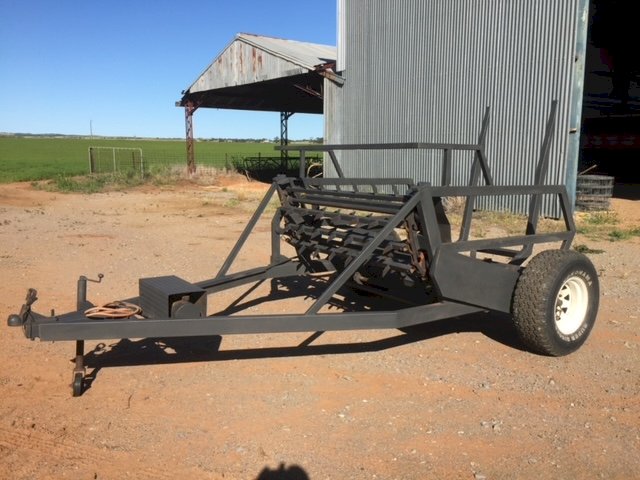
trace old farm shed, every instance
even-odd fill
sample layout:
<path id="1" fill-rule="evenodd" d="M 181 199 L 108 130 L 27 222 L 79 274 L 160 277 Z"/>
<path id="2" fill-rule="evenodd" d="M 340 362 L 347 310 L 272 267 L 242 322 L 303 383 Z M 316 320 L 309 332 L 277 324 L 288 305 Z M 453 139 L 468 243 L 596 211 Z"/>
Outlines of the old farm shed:
<path id="1" fill-rule="evenodd" d="M 193 160 L 193 115 L 197 108 L 212 108 L 280 112 L 281 138 L 282 143 L 287 143 L 289 118 L 295 113 L 323 113 L 323 95 L 327 81 L 340 81 L 333 73 L 336 55 L 336 47 L 250 34 L 238 34 L 231 42 L 184 92 L 177 106 L 185 107 L 188 152 L 190 164 Z"/>

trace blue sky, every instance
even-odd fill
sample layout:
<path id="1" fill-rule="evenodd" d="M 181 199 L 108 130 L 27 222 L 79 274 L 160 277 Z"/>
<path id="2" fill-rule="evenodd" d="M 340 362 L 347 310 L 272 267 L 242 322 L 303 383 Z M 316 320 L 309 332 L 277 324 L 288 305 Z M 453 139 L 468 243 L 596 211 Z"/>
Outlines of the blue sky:
<path id="1" fill-rule="evenodd" d="M 165 137 L 184 137 L 184 112 L 175 105 L 181 94 L 239 32 L 245 32 L 331 45 L 336 44 L 336 1 L 262 0 L 196 1 L 158 0 L 153 1 L 119 0 L 0 0 L 0 132 L 87 134 L 114 136 Z M 200 109 L 194 114 L 195 137 L 272 138 L 279 135 L 279 114 Z M 322 136 L 322 116 L 296 114 L 289 120 L 289 136 L 293 139 Z"/>

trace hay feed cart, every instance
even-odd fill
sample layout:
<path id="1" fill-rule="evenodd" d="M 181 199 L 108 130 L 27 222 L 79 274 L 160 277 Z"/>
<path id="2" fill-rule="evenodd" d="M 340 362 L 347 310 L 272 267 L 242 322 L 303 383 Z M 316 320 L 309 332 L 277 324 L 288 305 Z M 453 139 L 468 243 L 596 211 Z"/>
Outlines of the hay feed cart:
<path id="1" fill-rule="evenodd" d="M 563 185 L 544 185 L 555 116 L 555 102 L 548 120 L 533 185 L 495 186 L 483 148 L 488 122 L 487 108 L 477 144 L 416 143 L 404 144 L 297 146 L 301 154 L 300 177 L 277 177 L 215 277 L 194 284 L 174 276 L 139 279 L 139 296 L 129 300 L 123 314 L 96 314 L 87 298 L 87 277 L 81 276 L 77 288 L 77 311 L 63 314 L 41 315 L 32 309 L 38 293 L 31 288 L 19 314 L 9 316 L 8 325 L 22 328 L 27 338 L 55 341 L 68 340 L 77 342 L 72 387 L 74 396 L 82 394 L 85 379 L 84 340 L 178 337 L 277 332 L 313 332 L 356 329 L 397 329 L 483 311 L 496 311 L 511 314 L 523 343 L 533 352 L 554 356 L 565 355 L 579 348 L 589 335 L 597 315 L 599 292 L 597 273 L 587 257 L 569 249 L 576 231 L 567 192 Z M 269 279 L 274 283 L 287 277 L 323 278 L 324 288 L 304 313 L 273 315 L 207 315 L 207 297 L 220 291 Z M 408 178 L 344 178 L 336 152 L 347 150 L 383 150 L 428 149 L 442 151 L 442 185 L 416 184 Z M 527 195 L 530 209 L 521 235 L 489 239 L 470 239 L 470 232 L 475 200 L 480 196 Z M 235 273 L 228 272 L 273 196 L 281 201 L 272 218 L 270 263 L 261 267 Z M 329 314 L 324 308 L 338 292 L 349 288 L 398 296 L 413 291 L 412 304 L 402 309 L 347 311 Z M 538 232 L 540 206 L 544 195 L 556 197 L 562 213 L 562 231 L 547 233 Z M 324 151 L 338 173 L 338 178 L 311 178 L 305 175 L 305 153 L 311 151 Z M 473 158 L 466 186 L 451 186 L 451 151 L 466 151 Z M 462 197 L 465 202 L 458 235 L 454 241 L 443 199 L 447 197 Z M 560 248 L 532 255 L 535 244 L 558 243 Z M 280 245 L 283 240 L 295 248 L 295 256 L 284 256 Z"/>

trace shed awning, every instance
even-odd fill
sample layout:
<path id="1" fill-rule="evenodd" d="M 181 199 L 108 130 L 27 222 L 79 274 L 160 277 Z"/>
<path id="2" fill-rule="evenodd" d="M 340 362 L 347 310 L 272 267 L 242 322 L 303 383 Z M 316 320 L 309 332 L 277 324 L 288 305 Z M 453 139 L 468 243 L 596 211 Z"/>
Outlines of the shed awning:
<path id="1" fill-rule="evenodd" d="M 234 39 L 213 61 L 183 94 L 182 99 L 175 105 L 184 107 L 191 101 L 197 107 L 280 112 L 323 113 L 322 88 L 324 78 L 328 76 L 334 80 L 341 81 L 332 71 L 337 52 L 335 47 L 249 34 L 238 34 Z"/>

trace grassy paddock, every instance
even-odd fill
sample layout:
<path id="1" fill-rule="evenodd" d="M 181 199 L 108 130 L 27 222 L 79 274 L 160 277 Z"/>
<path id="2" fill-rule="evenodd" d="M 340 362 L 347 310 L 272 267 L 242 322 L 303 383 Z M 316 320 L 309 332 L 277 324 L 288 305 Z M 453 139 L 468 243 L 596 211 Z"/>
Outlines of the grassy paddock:
<path id="1" fill-rule="evenodd" d="M 0 183 L 52 179 L 61 176 L 83 175 L 89 173 L 88 147 L 92 146 L 141 148 L 146 165 L 186 163 L 185 141 L 181 140 L 122 139 L 47 137 L 22 137 L 0 136 Z M 213 142 L 201 141 L 196 143 L 196 163 L 204 165 L 224 167 L 236 156 L 276 156 L 280 154 L 274 150 L 274 143 Z"/>

